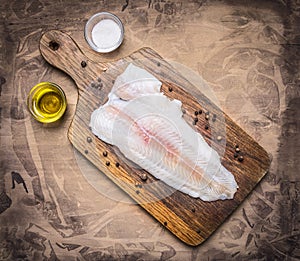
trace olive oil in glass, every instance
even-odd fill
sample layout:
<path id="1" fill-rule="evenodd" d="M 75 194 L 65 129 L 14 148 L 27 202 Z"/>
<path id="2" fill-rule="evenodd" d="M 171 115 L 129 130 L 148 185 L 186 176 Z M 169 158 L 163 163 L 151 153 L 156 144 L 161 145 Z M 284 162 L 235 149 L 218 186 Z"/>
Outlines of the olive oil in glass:
<path id="1" fill-rule="evenodd" d="M 49 82 L 42 82 L 33 87 L 30 92 L 28 96 L 27 102 L 28 108 L 31 113 L 35 119 L 43 123 L 50 123 L 56 121 L 61 118 L 65 111 L 67 106 L 67 103 L 65 95 L 62 89 L 57 85 L 53 83 Z"/>

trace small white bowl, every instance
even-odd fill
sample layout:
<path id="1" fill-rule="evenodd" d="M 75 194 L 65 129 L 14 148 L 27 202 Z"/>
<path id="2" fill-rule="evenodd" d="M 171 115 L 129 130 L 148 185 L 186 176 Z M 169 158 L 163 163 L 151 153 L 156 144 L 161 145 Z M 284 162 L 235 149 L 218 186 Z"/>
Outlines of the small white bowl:
<path id="1" fill-rule="evenodd" d="M 85 26 L 84 35 L 87 42 L 92 49 L 100 53 L 107 53 L 113 51 L 119 47 L 123 41 L 124 37 L 124 29 L 123 25 L 121 21 L 118 17 L 111 13 L 107 12 L 101 12 L 93 15 L 87 22 Z"/>

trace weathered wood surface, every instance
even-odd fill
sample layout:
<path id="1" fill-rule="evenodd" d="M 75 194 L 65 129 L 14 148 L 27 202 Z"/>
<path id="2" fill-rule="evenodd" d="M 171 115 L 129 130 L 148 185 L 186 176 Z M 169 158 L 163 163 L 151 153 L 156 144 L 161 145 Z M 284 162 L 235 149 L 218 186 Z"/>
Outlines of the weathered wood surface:
<path id="1" fill-rule="evenodd" d="M 80 49 L 70 36 L 59 31 L 52 30 L 44 34 L 41 39 L 40 48 L 42 56 L 51 64 L 67 73 L 72 77 L 79 89 L 79 98 L 75 114 L 68 135 L 71 142 L 83 155 L 141 206 L 181 240 L 187 244 L 195 246 L 200 244 L 212 234 L 225 220 L 228 216 L 247 196 L 267 172 L 270 164 L 270 160 L 266 151 L 196 88 L 184 78 L 181 74 L 150 48 L 143 48 L 128 56 L 113 62 L 96 64 L 83 55 Z M 223 164 L 236 178 L 239 188 L 233 200 L 209 202 L 204 202 L 177 191 L 166 195 L 166 191 L 171 190 L 164 184 L 153 186 L 146 186 L 156 181 L 150 174 L 127 163 L 116 154 L 113 147 L 95 137 L 89 127 L 91 113 L 106 101 L 115 79 L 122 73 L 129 63 L 133 63 L 147 70 L 163 83 L 162 91 L 170 98 L 180 100 L 183 104 L 186 120 L 192 127 L 195 117 L 201 120 L 194 126 L 215 149 L 220 151 Z M 237 154 L 245 159 L 241 162 L 234 156 L 237 144 L 241 152 Z M 204 112 L 198 117 L 194 116 L 195 111 L 199 112 L 200 108 Z M 144 174 L 148 176 L 147 182 L 142 182 L 141 177 Z M 190 94 L 188 90 L 193 90 L 197 99 Z M 222 142 L 217 140 L 217 136 L 223 138 Z M 208 112 L 210 119 L 205 119 Z M 117 168 L 116 163 L 120 164 Z"/>
<path id="2" fill-rule="evenodd" d="M 13 260 L 19 258 L 27 259 L 96 260 L 142 259 L 147 260 L 233 260 L 294 260 L 299 259 L 299 120 L 300 95 L 299 90 L 299 4 L 294 1 L 165 1 L 129 1 L 128 6 L 125 1 L 56 1 L 32 0 L 28 1 L 1 1 L 0 75 L 1 80 L 0 111 L 0 150 L 1 173 L 0 178 L 0 215 L 1 259 Z M 97 62 L 117 60 L 145 46 L 149 46 L 160 54 L 168 61 L 175 61 L 192 69 L 209 84 L 224 111 L 263 146 L 273 158 L 270 171 L 250 195 L 226 222 L 201 246 L 192 248 L 182 243 L 117 189 L 115 185 L 104 179 L 99 182 L 107 191 L 114 194 L 114 198 L 99 193 L 84 176 L 87 172 L 91 180 L 97 170 L 73 150 L 67 137 L 67 130 L 71 123 L 77 101 L 77 93 L 75 83 L 67 76 L 45 62 L 39 51 L 39 41 L 42 33 L 51 29 L 58 29 L 69 33 L 78 43 L 89 58 Z M 31 87 L 37 83 L 46 80 L 52 81 L 64 87 L 68 101 L 68 110 L 61 122 L 53 125 L 42 125 L 32 119 L 26 109 L 25 98 Z M 110 11 L 121 17 L 125 27 L 125 40 L 120 49 L 108 55 L 96 55 L 86 44 L 83 35 L 84 22 L 97 11 Z M 26 188 L 20 182 L 23 178 Z"/>

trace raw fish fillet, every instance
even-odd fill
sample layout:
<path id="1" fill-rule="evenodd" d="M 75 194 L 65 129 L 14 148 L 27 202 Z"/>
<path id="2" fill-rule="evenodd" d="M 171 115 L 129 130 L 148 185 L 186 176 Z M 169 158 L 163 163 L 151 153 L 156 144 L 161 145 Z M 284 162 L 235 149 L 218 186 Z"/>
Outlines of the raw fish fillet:
<path id="1" fill-rule="evenodd" d="M 181 102 L 177 100 L 171 100 L 160 92 L 161 82 L 145 70 L 130 64 L 123 73 L 116 80 L 107 102 L 92 113 L 90 124 L 93 133 L 103 141 L 118 147 L 124 156 L 170 186 L 193 197 L 208 201 L 232 199 L 238 187 L 234 177 L 221 163 L 218 153 L 209 146 L 201 135 L 190 127 L 182 117 Z"/>

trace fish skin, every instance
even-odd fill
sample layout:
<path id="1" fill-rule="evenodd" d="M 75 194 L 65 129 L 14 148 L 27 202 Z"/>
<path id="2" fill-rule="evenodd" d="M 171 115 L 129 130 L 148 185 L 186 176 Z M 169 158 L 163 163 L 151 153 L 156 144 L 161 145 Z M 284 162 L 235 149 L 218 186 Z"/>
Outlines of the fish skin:
<path id="1" fill-rule="evenodd" d="M 112 95 L 126 101 L 145 95 L 149 94 L 160 93 L 161 82 L 157 79 L 151 74 L 145 70 L 138 67 L 130 63 L 127 67 L 124 73 L 117 78 L 111 91 L 109 95 L 109 99 Z"/>
<path id="2" fill-rule="evenodd" d="M 109 97 L 108 102 L 92 113 L 90 125 L 94 134 L 107 143 L 117 146 L 124 156 L 170 186 L 193 197 L 202 199 L 204 201 L 211 201 L 228 199 L 232 199 L 238 187 L 233 175 L 227 169 L 222 166 L 219 156 L 206 142 L 202 136 L 186 123 L 182 116 L 181 102 L 177 100 L 171 100 L 158 91 L 155 85 L 150 91 L 151 85 L 147 86 L 148 92 L 145 90 L 127 101 L 119 97 L 131 93 L 132 89 L 141 87 L 132 86 L 129 88 L 118 89 L 118 82 L 114 87 Z M 135 70 L 132 66 L 128 69 Z M 141 83 L 143 79 L 138 79 Z"/>

